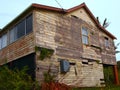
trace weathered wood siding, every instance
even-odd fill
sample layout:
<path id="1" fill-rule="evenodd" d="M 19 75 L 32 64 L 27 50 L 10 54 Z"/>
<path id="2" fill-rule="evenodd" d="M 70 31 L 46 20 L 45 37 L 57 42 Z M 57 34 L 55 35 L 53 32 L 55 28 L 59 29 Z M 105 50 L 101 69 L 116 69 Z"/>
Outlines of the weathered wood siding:
<path id="1" fill-rule="evenodd" d="M 38 58 L 40 55 L 40 51 L 38 54 L 36 51 L 36 79 L 41 82 L 43 81 L 44 77 L 44 72 L 47 72 L 50 67 L 51 70 L 51 74 L 55 74 L 57 76 L 56 79 L 59 82 L 67 84 L 73 86 L 82 87 L 86 87 L 86 86 L 90 87 L 97 86 L 104 86 L 104 85 L 103 64 L 114 65 L 116 64 L 114 44 L 113 40 L 106 34 L 99 29 L 94 22 L 87 12 L 83 9 L 77 10 L 67 14 L 65 14 L 49 11 L 43 10 L 39 10 L 34 8 L 33 13 L 33 32 L 27 35 L 20 38 L 16 41 L 10 44 L 6 47 L 0 50 L 0 65 L 22 57 L 34 52 L 35 52 L 35 46 L 42 47 L 55 50 L 54 51 L 54 53 L 51 58 L 47 58 L 42 61 Z M 87 27 L 89 32 L 89 37 L 88 35 L 89 40 L 89 44 L 87 45 L 83 45 L 82 42 L 82 37 L 81 30 L 82 26 Z M 65 60 L 67 60 L 70 64 L 70 70 L 66 73 L 61 73 L 60 68 L 60 59 Z M 105 46 L 105 37 L 107 37 L 109 41 L 110 46 L 107 48 Z M 73 18 L 71 15 L 74 15 Z"/>
<path id="2" fill-rule="evenodd" d="M 72 15 L 77 16 L 77 17 L 82 19 L 83 20 L 88 24 L 90 25 L 90 27 L 88 26 L 86 27 L 89 27 L 90 32 L 90 45 L 93 45 L 101 48 L 102 49 L 101 56 L 103 64 L 114 65 L 116 64 L 116 58 L 115 54 L 114 45 L 113 39 L 111 39 L 108 35 L 103 32 L 102 31 L 101 29 L 97 28 L 96 24 L 94 22 L 84 8 L 82 8 L 80 9 L 67 14 L 67 16 L 71 16 Z M 106 48 L 105 46 L 105 42 L 104 37 L 110 38 L 109 39 L 109 44 L 110 44 L 109 48 Z"/>
<path id="3" fill-rule="evenodd" d="M 78 17 L 82 19 L 93 26 L 95 26 L 95 23 L 94 22 L 89 15 L 84 8 L 83 8 L 76 10 L 67 14 L 67 16 L 69 16 L 73 15 Z"/>
<path id="4" fill-rule="evenodd" d="M 100 46 L 102 49 L 101 55 L 103 64 L 112 65 L 116 65 L 117 64 L 116 61 L 115 50 L 114 41 L 108 36 L 102 32 L 98 33 L 100 34 Z M 105 38 L 106 36 L 109 40 L 109 47 L 106 48 L 105 45 Z"/>
<path id="5" fill-rule="evenodd" d="M 81 19 L 77 19 L 72 17 L 63 16 L 58 14 L 54 14 L 50 12 L 37 11 L 35 12 L 34 12 L 36 17 L 35 18 L 36 44 L 37 46 L 42 47 L 49 48 L 54 50 L 54 54 L 51 59 L 46 59 L 42 61 L 41 62 L 38 58 L 36 61 L 37 70 L 36 73 L 36 77 L 38 81 L 43 81 L 43 76 L 44 72 L 48 70 L 49 67 L 52 63 L 51 71 L 58 75 L 56 79 L 57 79 L 57 81 L 70 85 L 81 87 L 88 86 L 102 86 L 101 82 L 102 83 L 104 83 L 104 81 L 100 81 L 104 79 L 102 62 L 101 57 L 101 50 L 98 48 L 95 47 L 100 47 L 99 36 L 99 30 L 92 26 L 87 23 Z M 82 26 L 86 26 L 89 28 L 90 32 L 90 33 L 94 33 L 94 35 L 90 34 L 89 36 L 90 44 L 91 45 L 85 46 L 82 44 L 81 33 L 81 28 Z M 76 65 L 70 65 L 70 70 L 69 72 L 65 74 L 61 74 L 60 69 L 60 64 L 59 59 L 65 59 L 69 61 L 70 63 L 74 63 Z M 75 66 L 77 71 L 76 72 L 74 68 Z M 83 64 L 83 62 L 85 62 L 88 64 Z M 95 39 L 93 41 L 93 38 L 97 38 Z M 76 76 L 75 72 L 78 74 Z"/>
<path id="6" fill-rule="evenodd" d="M 81 55 L 82 55 L 83 49 L 81 37 L 81 27 L 82 23 L 81 25 L 82 20 L 77 20 L 73 18 L 65 17 L 60 17 L 59 20 L 60 21 L 55 23 L 58 25 L 56 25 L 56 29 L 55 42 L 57 45 L 56 51 L 56 55 L 63 57 L 76 59 L 80 59 Z"/>
<path id="7" fill-rule="evenodd" d="M 27 55 L 34 52 L 35 51 L 34 48 L 35 47 L 34 44 L 34 38 L 32 37 L 34 37 L 33 33 L 29 33 L 31 34 L 22 37 L 18 40 L 12 43 L 6 47 L 0 50 L 0 65 L 4 64 L 11 61 L 19 58 Z"/>

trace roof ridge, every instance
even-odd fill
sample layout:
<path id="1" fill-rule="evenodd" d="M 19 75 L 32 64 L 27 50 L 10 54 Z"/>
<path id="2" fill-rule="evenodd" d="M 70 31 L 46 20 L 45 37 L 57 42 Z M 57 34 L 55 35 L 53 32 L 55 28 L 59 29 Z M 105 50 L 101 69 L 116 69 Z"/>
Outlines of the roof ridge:
<path id="1" fill-rule="evenodd" d="M 56 7 L 45 5 L 33 3 L 32 6 L 33 7 L 37 7 L 38 8 L 50 10 L 59 12 L 66 11 L 65 9 Z"/>

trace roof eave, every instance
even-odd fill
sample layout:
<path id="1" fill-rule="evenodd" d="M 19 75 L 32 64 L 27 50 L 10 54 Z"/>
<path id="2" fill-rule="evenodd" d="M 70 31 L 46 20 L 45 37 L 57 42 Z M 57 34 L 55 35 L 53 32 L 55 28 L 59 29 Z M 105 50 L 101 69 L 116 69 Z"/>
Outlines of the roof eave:
<path id="1" fill-rule="evenodd" d="M 113 39 L 117 39 L 114 35 L 107 31 L 104 27 L 100 26 L 99 25 L 100 29 L 101 29 L 108 35 Z"/>
<path id="2" fill-rule="evenodd" d="M 69 13 L 78 9 L 82 8 L 83 7 L 88 13 L 95 23 L 97 27 L 101 29 L 108 35 L 113 39 L 118 39 L 116 37 L 109 32 L 103 27 L 100 25 L 94 16 L 85 3 L 83 3 L 75 7 L 71 8 L 67 10 L 67 13 Z"/>
<path id="3" fill-rule="evenodd" d="M 53 11 L 57 12 L 66 13 L 66 10 L 64 9 L 62 9 L 54 7 L 43 5 L 37 4 L 33 4 L 31 5 L 27 8 L 15 18 L 10 22 L 6 25 L 4 26 L 0 32 L 4 31 L 6 29 L 13 23 L 19 19 L 17 18 L 19 18 L 23 15 L 28 11 L 32 10 L 34 8 L 42 9 L 47 10 Z"/>
<path id="4" fill-rule="evenodd" d="M 101 29 L 108 35 L 113 39 L 118 39 L 116 37 L 109 32 L 103 27 L 99 24 L 97 20 L 89 9 L 84 2 L 84 7 L 88 12 L 91 17 L 91 19 L 92 17 L 97 26 Z"/>
<path id="5" fill-rule="evenodd" d="M 61 8 L 53 7 L 44 5 L 38 4 L 33 3 L 32 6 L 32 7 L 45 10 L 54 11 L 55 12 L 66 13 L 66 10 Z"/>
<path id="6" fill-rule="evenodd" d="M 85 6 L 85 3 L 83 3 L 79 5 L 72 8 L 66 10 L 67 13 L 74 11 L 81 8 Z"/>
<path id="7" fill-rule="evenodd" d="M 17 16 L 10 22 L 5 26 L 3 28 L 1 31 L 3 31 L 9 27 L 9 26 L 15 22 L 17 22 L 17 20 L 21 17 L 27 12 L 31 10 L 32 10 L 32 5 L 31 5 L 27 8 L 21 13 Z"/>

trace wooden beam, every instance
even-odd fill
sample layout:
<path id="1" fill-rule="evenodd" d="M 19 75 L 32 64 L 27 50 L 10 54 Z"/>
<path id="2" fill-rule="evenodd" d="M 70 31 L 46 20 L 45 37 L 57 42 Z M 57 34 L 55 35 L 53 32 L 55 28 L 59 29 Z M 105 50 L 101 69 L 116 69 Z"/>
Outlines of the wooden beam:
<path id="1" fill-rule="evenodd" d="M 114 65 L 113 68 L 115 80 L 115 84 L 118 85 L 120 84 L 118 76 L 118 72 L 117 65 Z"/>

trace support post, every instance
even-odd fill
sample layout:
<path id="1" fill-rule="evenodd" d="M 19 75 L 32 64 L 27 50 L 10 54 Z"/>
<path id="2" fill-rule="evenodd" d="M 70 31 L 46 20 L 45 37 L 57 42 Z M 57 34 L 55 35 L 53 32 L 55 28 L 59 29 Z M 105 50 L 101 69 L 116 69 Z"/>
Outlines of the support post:
<path id="1" fill-rule="evenodd" d="M 113 68 L 115 80 L 115 84 L 118 85 L 119 85 L 119 83 L 118 72 L 117 65 L 114 65 Z"/>

